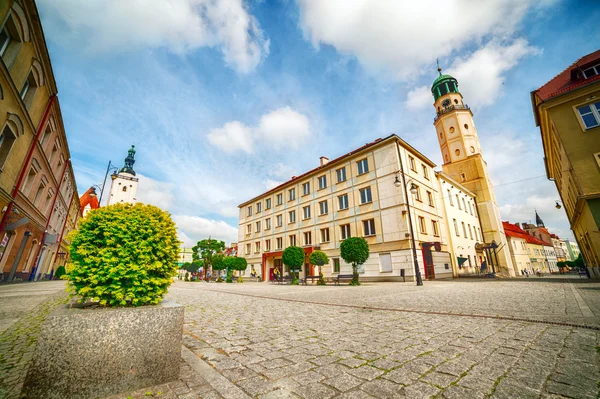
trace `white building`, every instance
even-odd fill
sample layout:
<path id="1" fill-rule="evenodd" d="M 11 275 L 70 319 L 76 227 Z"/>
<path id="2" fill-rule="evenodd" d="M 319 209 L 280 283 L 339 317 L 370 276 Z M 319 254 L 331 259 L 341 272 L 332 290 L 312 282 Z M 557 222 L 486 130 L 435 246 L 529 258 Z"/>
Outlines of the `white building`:
<path id="1" fill-rule="evenodd" d="M 125 159 L 125 163 L 124 167 L 120 168 L 117 173 L 111 175 L 112 181 L 107 205 L 110 205 L 120 203 L 129 203 L 134 204 L 137 202 L 136 195 L 138 182 L 138 178 L 135 177 L 136 173 L 133 168 L 135 161 L 134 157 L 135 153 L 133 144 L 131 148 L 128 152 L 128 155 Z"/>
<path id="2" fill-rule="evenodd" d="M 443 223 L 446 233 L 444 237 L 448 239 L 448 247 L 452 257 L 453 276 L 479 273 L 484 258 L 484 254 L 479 245 L 483 240 L 474 194 L 444 172 L 435 172 L 439 186 L 440 199 L 443 205 L 444 217 Z"/>
<path id="3" fill-rule="evenodd" d="M 580 255 L 580 251 L 577 242 L 573 241 L 566 239 L 568 240 L 565 240 L 567 247 L 567 260 L 571 261 L 575 261 L 579 256 Z"/>

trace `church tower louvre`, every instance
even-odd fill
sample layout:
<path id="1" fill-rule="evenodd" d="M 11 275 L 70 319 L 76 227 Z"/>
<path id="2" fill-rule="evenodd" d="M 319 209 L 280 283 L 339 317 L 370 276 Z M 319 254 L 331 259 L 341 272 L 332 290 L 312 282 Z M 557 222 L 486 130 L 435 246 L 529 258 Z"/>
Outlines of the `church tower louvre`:
<path id="1" fill-rule="evenodd" d="M 488 259 L 488 266 L 492 262 L 496 265 L 495 270 L 509 276 L 515 276 L 515 272 L 504 232 L 493 186 L 488 171 L 487 164 L 483 158 L 481 148 L 473 118 L 473 114 L 468 105 L 464 104 L 462 95 L 459 91 L 457 80 L 452 76 L 440 73 L 442 69 L 438 68 L 439 77 L 433 82 L 431 90 L 434 98 L 434 106 L 436 110 L 436 116 L 434 122 L 443 160 L 442 170 L 471 191 L 476 194 L 477 207 L 483 236 L 486 245 L 495 247 L 494 259 Z"/>
<path id="2" fill-rule="evenodd" d="M 133 145 L 132 146 L 125 160 L 123 167 L 118 170 L 115 174 L 111 175 L 112 180 L 109 198 L 108 199 L 108 205 L 120 203 L 128 203 L 135 204 L 137 201 L 136 196 L 138 181 L 139 180 L 136 176 L 136 173 L 133 168 L 135 161 L 134 157 L 136 152 Z"/>

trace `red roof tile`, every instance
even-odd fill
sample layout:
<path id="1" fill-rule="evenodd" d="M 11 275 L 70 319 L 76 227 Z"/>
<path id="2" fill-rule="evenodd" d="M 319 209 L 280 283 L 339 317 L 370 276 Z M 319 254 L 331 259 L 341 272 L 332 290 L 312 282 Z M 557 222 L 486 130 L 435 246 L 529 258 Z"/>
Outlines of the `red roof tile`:
<path id="1" fill-rule="evenodd" d="M 506 237 L 509 236 L 526 240 L 526 242 L 539 245 L 548 246 L 553 246 L 549 244 L 530 235 L 526 232 L 517 226 L 508 222 L 502 222 Z"/>
<path id="2" fill-rule="evenodd" d="M 551 80 L 537 90 L 535 92 L 542 102 L 575 89 L 579 87 L 596 81 L 600 81 L 600 74 L 586 79 L 581 75 L 573 73 L 578 70 L 595 64 L 600 61 L 600 49 L 577 60 Z"/>

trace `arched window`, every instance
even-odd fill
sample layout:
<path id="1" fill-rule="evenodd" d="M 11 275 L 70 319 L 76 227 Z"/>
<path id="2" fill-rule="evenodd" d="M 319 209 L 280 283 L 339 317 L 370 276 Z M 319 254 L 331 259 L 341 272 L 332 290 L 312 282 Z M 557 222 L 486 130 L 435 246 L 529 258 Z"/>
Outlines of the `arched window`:
<path id="1" fill-rule="evenodd" d="M 125 186 L 124 185 L 122 191 L 125 192 L 127 191 L 127 187 Z"/>
<path id="2" fill-rule="evenodd" d="M 0 56 L 3 60 L 6 66 L 10 69 L 20 49 L 20 43 L 30 41 L 30 35 L 28 22 L 24 12 L 20 5 L 16 2 L 13 2 L 13 5 L 4 23 L 0 29 Z"/>

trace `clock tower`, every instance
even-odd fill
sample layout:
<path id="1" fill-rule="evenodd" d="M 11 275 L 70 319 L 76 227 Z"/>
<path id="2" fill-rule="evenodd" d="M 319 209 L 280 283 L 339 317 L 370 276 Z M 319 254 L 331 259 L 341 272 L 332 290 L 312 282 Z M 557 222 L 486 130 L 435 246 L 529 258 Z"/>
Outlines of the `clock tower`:
<path id="1" fill-rule="evenodd" d="M 135 161 L 134 157 L 136 152 L 133 145 L 132 146 L 125 160 L 123 167 L 118 170 L 118 172 L 111 175 L 112 182 L 108 201 L 107 205 L 110 205 L 120 203 L 129 203 L 134 204 L 137 202 L 136 195 L 138 182 L 138 178 L 136 177 L 136 173 L 133 168 Z"/>
<path id="2" fill-rule="evenodd" d="M 434 106 L 437 112 L 434 122 L 443 160 L 442 170 L 476 195 L 477 210 L 481 224 L 481 228 L 485 246 L 496 248 L 490 249 L 493 259 L 488 259 L 488 268 L 493 262 L 497 271 L 509 276 L 516 276 L 503 228 L 498 206 L 486 163 L 483 157 L 471 110 L 463 101 L 463 97 L 459 91 L 457 80 L 449 75 L 442 74 L 438 66 L 439 77 L 433 82 L 431 90 L 434 98 Z"/>

